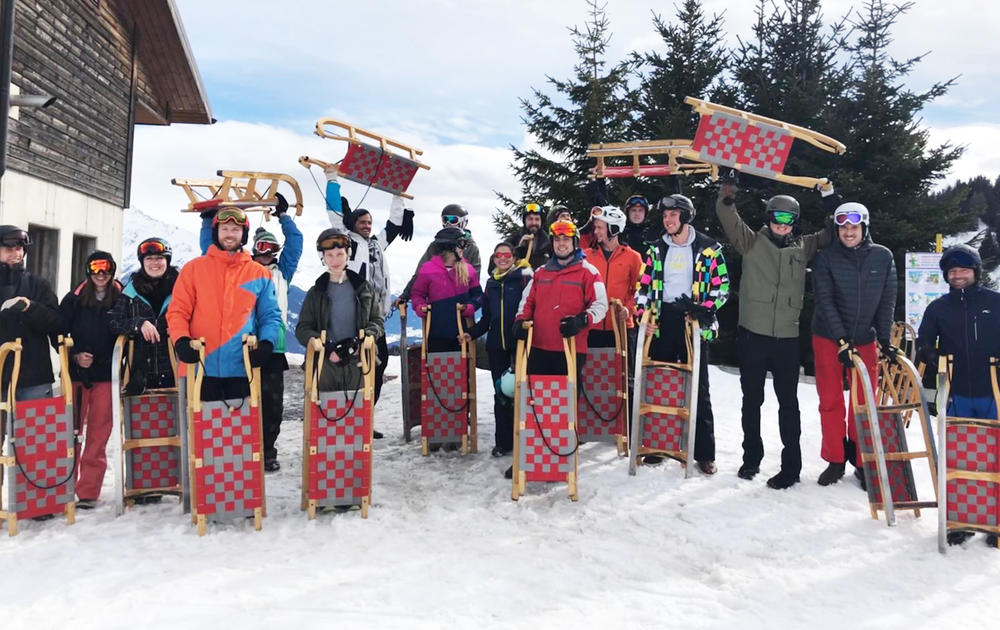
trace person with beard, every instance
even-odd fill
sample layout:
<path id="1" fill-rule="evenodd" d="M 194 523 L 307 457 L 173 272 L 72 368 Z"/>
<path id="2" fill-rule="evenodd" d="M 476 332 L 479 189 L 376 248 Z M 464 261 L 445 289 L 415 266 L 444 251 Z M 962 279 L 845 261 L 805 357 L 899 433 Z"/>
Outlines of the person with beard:
<path id="1" fill-rule="evenodd" d="M 130 364 L 130 377 L 124 393 L 131 396 L 141 394 L 148 389 L 170 388 L 175 386 L 175 378 L 169 355 L 166 313 L 178 272 L 172 264 L 172 247 L 164 239 L 153 237 L 144 240 L 138 244 L 136 252 L 140 267 L 127 281 L 120 297 L 111 310 L 111 330 L 116 335 L 127 335 L 134 343 L 133 352 Z"/>
<path id="2" fill-rule="evenodd" d="M 0 344 L 21 338 L 22 349 L 16 394 L 18 400 L 45 398 L 52 396 L 53 373 L 48 345 L 56 346 L 56 337 L 63 329 L 57 298 L 48 281 L 25 270 L 24 259 L 31 243 L 28 233 L 14 225 L 0 225 Z M 2 376 L 3 392 L 7 391 L 12 374 L 6 369 Z"/>
<path id="3" fill-rule="evenodd" d="M 522 210 L 522 227 L 505 241 L 513 247 L 518 260 L 525 259 L 530 245 L 531 255 L 528 261 L 531 268 L 537 269 L 543 266 L 549 259 L 549 240 L 543 228 L 543 213 L 544 209 L 539 203 L 526 203 Z"/>
<path id="4" fill-rule="evenodd" d="M 111 328 L 109 315 L 121 292 L 121 285 L 115 280 L 116 264 L 109 252 L 95 251 L 86 260 L 86 280 L 65 296 L 60 305 L 65 331 L 73 338 L 74 344 L 70 349 L 69 362 L 79 431 L 84 434 L 84 444 L 77 466 L 76 493 L 78 497 L 77 507 L 81 509 L 93 509 L 98 499 L 107 467 L 106 446 L 112 431 L 112 407 L 114 394 L 111 389 L 112 355 L 116 337 Z"/>
<path id="5" fill-rule="evenodd" d="M 766 202 L 766 224 L 754 232 L 742 219 L 735 204 L 738 183 L 735 171 L 731 171 L 720 188 L 716 206 L 717 217 L 732 246 L 743 256 L 743 270 L 740 287 L 738 339 L 742 396 L 743 462 L 736 475 L 750 481 L 758 474 L 764 451 L 760 430 L 760 419 L 767 371 L 772 373 L 774 391 L 779 403 L 778 424 L 783 446 L 780 471 L 766 481 L 769 488 L 786 489 L 798 482 L 802 464 L 800 444 L 800 413 L 797 396 L 800 367 L 799 352 L 799 318 L 803 305 L 807 264 L 818 251 L 833 241 L 833 231 L 826 228 L 803 237 L 794 233 L 800 214 L 799 202 L 791 196 L 777 194 Z M 832 198 L 832 187 L 823 192 L 825 199 Z"/>
<path id="6" fill-rule="evenodd" d="M 650 345 L 650 358 L 657 361 L 686 362 L 686 316 L 697 320 L 701 327 L 700 365 L 695 367 L 699 372 L 698 400 L 694 458 L 700 470 L 708 476 L 717 473 L 715 460 L 714 419 L 710 397 L 708 373 L 708 342 L 717 336 L 716 312 L 727 300 L 729 289 L 728 271 L 720 244 L 707 235 L 695 230 L 691 223 L 697 213 L 690 199 L 682 194 L 672 194 L 662 199 L 657 206 L 662 213 L 663 232 L 661 237 L 649 244 L 637 299 L 638 309 L 655 308 L 659 327 L 650 326 L 646 333 L 655 336 Z M 662 463 L 663 456 L 651 455 L 644 456 L 644 464 Z"/>

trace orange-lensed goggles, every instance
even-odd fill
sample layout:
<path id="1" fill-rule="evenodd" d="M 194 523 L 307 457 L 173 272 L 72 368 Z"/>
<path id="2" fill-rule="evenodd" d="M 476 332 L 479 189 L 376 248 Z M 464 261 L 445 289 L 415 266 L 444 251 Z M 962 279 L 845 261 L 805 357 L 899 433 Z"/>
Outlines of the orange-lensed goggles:
<path id="1" fill-rule="evenodd" d="M 164 255 L 168 248 L 164 242 L 159 240 L 147 240 L 140 244 L 138 249 L 140 255 Z"/>
<path id="2" fill-rule="evenodd" d="M 550 235 L 553 236 L 578 237 L 578 230 L 575 224 L 569 221 L 561 220 L 563 221 L 557 221 L 550 226 L 549 231 Z"/>
<path id="3" fill-rule="evenodd" d="M 347 249 L 350 243 L 350 238 L 346 235 L 335 235 L 322 240 L 318 244 L 318 249 L 322 251 L 338 248 Z"/>
<path id="4" fill-rule="evenodd" d="M 279 252 L 281 248 L 281 245 L 277 243 L 266 241 L 258 241 L 253 247 L 255 253 L 260 255 L 271 254 L 275 254 Z"/>
<path id="5" fill-rule="evenodd" d="M 529 203 L 524 206 L 524 214 L 541 214 L 543 211 L 542 205 L 535 203 Z"/>
<path id="6" fill-rule="evenodd" d="M 226 207 L 218 211 L 215 216 L 214 225 L 217 225 L 229 222 L 244 227 L 248 226 L 248 220 L 246 215 L 241 209 L 232 207 Z"/>
<path id="7" fill-rule="evenodd" d="M 88 265 L 88 271 L 90 275 L 95 275 L 102 273 L 111 274 L 113 269 L 112 261 L 105 259 L 94 259 Z"/>

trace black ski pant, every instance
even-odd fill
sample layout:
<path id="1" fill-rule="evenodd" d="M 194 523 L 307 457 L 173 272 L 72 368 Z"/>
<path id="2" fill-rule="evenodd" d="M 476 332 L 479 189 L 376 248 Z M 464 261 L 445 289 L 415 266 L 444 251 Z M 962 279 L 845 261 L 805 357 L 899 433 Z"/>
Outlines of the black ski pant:
<path id="1" fill-rule="evenodd" d="M 764 400 L 766 372 L 771 371 L 774 391 L 779 403 L 778 424 L 783 447 L 781 455 L 781 472 L 797 477 L 801 471 L 800 426 L 800 413 L 797 396 L 800 367 L 799 338 L 779 338 L 756 334 L 740 326 L 738 333 L 740 364 L 740 379 L 742 391 L 743 465 L 758 469 L 765 453 L 760 431 L 761 417 L 760 409 Z"/>
<path id="2" fill-rule="evenodd" d="M 379 401 L 384 379 L 384 374 L 389 356 L 385 334 L 376 339 L 376 352 L 378 360 L 375 369 L 375 374 L 374 397 L 375 405 Z"/>
<path id="3" fill-rule="evenodd" d="M 276 441 L 279 435 L 283 412 L 284 378 L 284 370 L 271 370 L 261 369 L 261 413 L 263 433 L 264 454 L 265 460 L 277 458 Z"/>
<path id="4" fill-rule="evenodd" d="M 564 351 L 551 351 L 532 348 L 529 355 L 526 368 L 528 375 L 568 375 L 568 370 Z M 582 386 L 582 371 L 587 355 L 583 353 L 576 353 L 576 371 L 577 399 Z"/>
<path id="5" fill-rule="evenodd" d="M 514 400 L 501 393 L 498 381 L 511 365 L 511 354 L 499 348 L 493 349 L 488 348 L 487 351 L 489 360 L 490 370 L 494 386 L 495 445 L 501 449 L 510 452 L 513 448 L 513 430 Z"/>
<path id="6" fill-rule="evenodd" d="M 698 405 L 695 426 L 695 446 L 694 459 L 699 462 L 715 460 L 714 418 L 711 404 L 708 373 L 708 344 L 700 339 L 700 364 L 696 367 L 699 371 Z M 687 358 L 685 321 L 683 312 L 664 303 L 660 317 L 659 335 L 653 337 L 650 347 L 650 358 L 657 361 L 676 362 L 686 362 Z"/>

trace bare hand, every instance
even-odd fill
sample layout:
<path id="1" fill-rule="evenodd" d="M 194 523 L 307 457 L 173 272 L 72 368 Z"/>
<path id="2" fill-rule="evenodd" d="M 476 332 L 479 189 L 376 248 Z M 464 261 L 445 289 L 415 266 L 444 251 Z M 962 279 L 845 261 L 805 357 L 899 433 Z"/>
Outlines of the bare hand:
<path id="1" fill-rule="evenodd" d="M 147 320 L 141 325 L 140 331 L 145 341 L 151 343 L 159 343 L 161 338 L 155 325 L 151 321 Z"/>
<path id="2" fill-rule="evenodd" d="M 656 331 L 656 328 L 652 326 L 647 325 L 645 333 L 646 337 L 650 337 L 654 335 Z"/>
<path id="3" fill-rule="evenodd" d="M 75 359 L 78 365 L 82 368 L 88 368 L 92 365 L 93 361 L 93 354 L 86 352 L 81 352 L 74 355 Z"/>
<path id="4" fill-rule="evenodd" d="M 519 245 L 524 245 L 531 242 L 533 239 L 534 234 L 524 234 L 526 235 L 522 236 L 519 242 Z"/>
<path id="5" fill-rule="evenodd" d="M 31 301 L 27 297 L 21 296 L 17 296 L 4 301 L 1 308 L 4 310 L 11 308 L 15 305 L 19 303 L 23 303 L 24 307 L 20 310 L 25 311 L 31 306 Z"/>
<path id="6" fill-rule="evenodd" d="M 335 364 L 340 362 L 340 358 L 339 357 L 335 352 L 331 352 L 328 358 L 331 363 L 335 363 Z"/>
<path id="7" fill-rule="evenodd" d="M 467 343 L 471 342 L 472 339 L 470 334 L 468 333 L 461 333 L 458 337 L 459 341 Z"/>

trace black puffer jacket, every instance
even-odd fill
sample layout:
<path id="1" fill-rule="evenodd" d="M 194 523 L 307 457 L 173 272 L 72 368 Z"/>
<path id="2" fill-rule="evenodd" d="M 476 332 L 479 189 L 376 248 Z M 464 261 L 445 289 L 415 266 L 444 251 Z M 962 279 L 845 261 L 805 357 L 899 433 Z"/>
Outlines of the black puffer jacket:
<path id="1" fill-rule="evenodd" d="M 816 255 L 812 262 L 815 309 L 812 321 L 812 330 L 814 334 L 834 341 L 844 339 L 858 345 L 889 339 L 896 299 L 897 279 L 893 257 L 890 250 L 872 242 L 868 235 L 854 250 L 846 248 L 839 239 Z"/>
<path id="2" fill-rule="evenodd" d="M 66 295 L 60 304 L 64 328 L 73 338 L 73 345 L 70 349 L 70 374 L 73 381 L 88 383 L 111 381 L 111 373 L 112 356 L 116 335 L 112 333 L 110 326 L 110 315 L 111 307 L 93 306 L 84 306 L 81 295 L 85 282 Z M 87 352 L 93 354 L 93 363 L 87 368 L 81 368 L 72 357 L 82 352 Z"/>
<path id="3" fill-rule="evenodd" d="M 0 304 L 10 298 L 20 296 L 28 298 L 33 304 L 25 311 L 17 311 L 10 309 L 0 311 L 0 344 L 21 338 L 23 347 L 18 382 L 18 388 L 49 384 L 53 382 L 53 371 L 48 347 L 50 343 L 55 347 L 57 337 L 62 328 L 57 298 L 47 281 L 24 270 L 22 266 L 13 267 L 0 263 Z M 10 370 L 5 370 L 2 378 L 3 386 L 9 384 Z"/>

